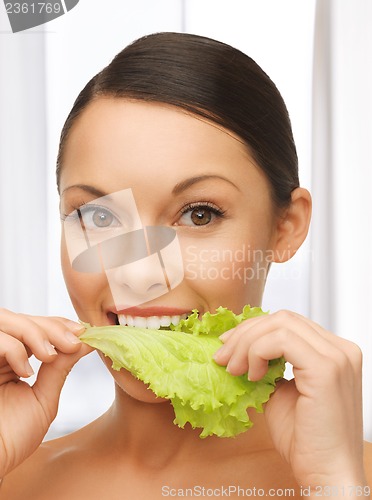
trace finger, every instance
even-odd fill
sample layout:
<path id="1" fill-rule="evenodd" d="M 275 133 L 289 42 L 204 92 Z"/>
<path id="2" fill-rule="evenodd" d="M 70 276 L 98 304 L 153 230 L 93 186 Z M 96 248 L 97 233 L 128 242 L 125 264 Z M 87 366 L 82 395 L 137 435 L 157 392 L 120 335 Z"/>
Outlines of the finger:
<path id="1" fill-rule="evenodd" d="M 72 368 L 81 358 L 94 351 L 94 349 L 85 344 L 81 344 L 77 352 L 70 354 L 60 353 L 56 359 L 51 363 L 43 363 L 40 368 L 38 374 L 35 384 L 33 386 L 34 393 L 49 419 L 51 422 L 55 417 L 57 412 L 60 393 L 68 375 Z"/>
<path id="2" fill-rule="evenodd" d="M 50 342 L 57 350 L 66 353 L 71 353 L 76 351 L 76 346 L 81 343 L 79 336 L 87 328 L 82 324 L 76 323 L 68 319 L 56 317 L 32 317 L 33 321 L 38 324 L 47 335 Z"/>
<path id="3" fill-rule="evenodd" d="M 52 316 L 47 317 L 43 316 L 31 316 L 25 315 L 36 322 L 42 326 L 48 323 L 50 320 L 58 322 L 64 325 L 67 329 L 76 334 L 81 334 L 86 328 L 85 324 L 78 322 L 73 321 L 64 317 Z"/>
<path id="4" fill-rule="evenodd" d="M 227 364 L 233 353 L 241 337 L 241 332 L 236 331 L 229 337 L 225 344 L 224 344 L 214 353 L 213 358 L 217 363 L 223 366 Z"/>
<path id="5" fill-rule="evenodd" d="M 315 343 L 311 337 L 312 328 L 308 327 L 308 335 L 299 335 L 298 331 L 290 328 L 281 326 L 275 330 L 263 335 L 252 337 L 242 337 L 240 341 L 235 348 L 227 364 L 227 370 L 234 375 L 241 375 L 248 372 L 248 376 L 250 380 L 258 380 L 264 376 L 268 368 L 268 361 L 284 355 L 285 360 L 293 365 L 294 372 L 308 368 L 314 371 L 314 363 L 318 363 L 321 360 L 327 360 L 328 365 L 337 367 L 339 373 L 349 373 L 351 364 L 347 356 L 335 346 L 322 339 L 323 345 L 320 346 L 319 338 Z M 312 353 L 317 353 L 317 360 L 311 357 Z M 297 345 L 302 345 L 302 351 L 296 350 Z M 266 346 L 266 351 L 260 351 L 261 346 Z M 266 358 L 262 355 L 266 352 Z M 299 339 L 296 344 L 295 339 Z"/>
<path id="6" fill-rule="evenodd" d="M 218 364 L 227 366 L 227 370 L 234 375 L 241 375 L 248 372 L 249 366 L 249 353 L 251 346 L 258 338 L 278 329 L 290 329 L 316 350 L 336 363 L 340 369 L 348 370 L 352 366 L 355 374 L 361 372 L 361 351 L 355 344 L 345 345 L 350 343 L 339 339 L 334 335 L 323 330 L 320 326 L 298 314 L 287 311 L 280 311 L 271 315 L 258 317 L 252 322 L 248 320 L 229 332 L 228 338 L 225 342 L 224 346 L 217 351 L 214 358 Z M 261 368 L 257 371 L 263 375 L 267 372 L 267 362 L 261 364 Z M 252 377 L 251 370 L 249 376 Z"/>
<path id="7" fill-rule="evenodd" d="M 315 322 L 297 313 L 290 311 L 283 310 L 271 315 L 270 320 L 274 328 L 288 325 L 291 329 L 295 331 L 312 345 L 316 349 L 320 351 L 323 355 L 333 360 L 339 367 L 347 369 L 352 367 L 354 375 L 360 375 L 362 366 L 362 353 L 360 348 L 355 344 L 339 337 L 325 329 Z M 259 334 L 259 327 L 256 332 Z M 256 333 L 253 331 L 252 336 Z"/>
<path id="8" fill-rule="evenodd" d="M 240 332 L 242 327 L 250 327 L 257 323 L 258 321 L 262 320 L 263 316 L 258 316 L 260 317 L 256 317 L 245 320 L 241 323 L 235 327 L 227 331 L 218 337 L 224 343 L 239 332 Z"/>
<path id="9" fill-rule="evenodd" d="M 344 352 L 345 356 L 346 354 L 350 360 L 355 367 L 357 371 L 360 371 L 361 366 L 362 362 L 362 353 L 360 347 L 356 344 L 339 336 L 328 330 L 324 328 L 317 323 L 310 319 L 295 312 L 289 311 L 280 311 L 276 314 L 282 313 L 290 315 L 297 318 L 313 328 L 318 334 Z"/>
<path id="10" fill-rule="evenodd" d="M 270 331 L 273 324 L 267 320 L 270 316 L 266 315 L 246 320 L 233 329 L 227 332 L 226 337 L 220 336 L 224 338 L 224 345 L 217 350 L 213 357 L 214 360 L 219 364 L 223 366 L 228 365 L 232 356 L 236 355 L 237 348 L 241 351 L 240 355 L 241 363 L 243 363 L 243 358 L 245 369 L 242 367 L 242 373 L 247 372 L 247 358 L 245 355 L 250 346 L 256 339 Z"/>
<path id="11" fill-rule="evenodd" d="M 320 327 L 316 328 L 315 322 L 305 321 L 305 318 L 297 314 L 290 311 L 282 310 L 266 317 L 266 321 L 256 325 L 252 328 L 250 333 L 253 342 L 257 338 L 269 332 L 282 328 L 287 328 L 291 330 L 308 342 L 316 349 L 320 351 L 324 355 L 329 355 L 330 345 L 335 344 L 331 341 L 336 337 L 334 335 L 330 336 L 321 335 L 320 331 Z"/>
<path id="12" fill-rule="evenodd" d="M 0 319 L 0 330 L 8 335 L 13 337 L 29 347 L 38 359 L 46 362 L 51 361 L 51 356 L 55 356 L 57 353 L 50 342 L 48 340 L 45 333 L 42 328 L 26 316 L 6 310 L 1 310 Z"/>
<path id="13" fill-rule="evenodd" d="M 221 336 L 220 334 L 219 338 L 223 343 L 227 341 L 234 333 L 236 331 L 236 327 L 224 332 Z"/>
<path id="14" fill-rule="evenodd" d="M 243 336 L 249 335 L 250 329 L 258 323 L 262 318 L 262 316 L 246 320 L 232 329 L 226 332 L 218 338 L 223 341 L 224 345 L 217 350 L 213 357 L 216 362 L 221 365 L 226 365 L 228 362 L 236 346 Z"/>
<path id="15" fill-rule="evenodd" d="M 1 310 L 0 325 L 2 331 L 18 340 L 27 346 L 38 359 L 44 362 L 51 362 L 53 358 L 57 353 L 54 344 L 63 352 L 73 352 L 77 350 L 76 341 L 72 342 L 72 337 L 68 338 L 64 328 L 60 322 L 49 320 L 49 325 L 48 332 L 28 316 L 5 310 Z M 74 339 L 78 337 L 74 336 Z"/>
<path id="16" fill-rule="evenodd" d="M 289 311 L 281 311 L 268 316 L 262 321 L 255 324 L 251 327 L 247 329 L 244 335 L 240 334 L 239 341 L 239 349 L 249 349 L 250 345 L 262 336 L 278 329 L 289 329 L 310 344 L 315 349 L 325 356 L 331 357 L 336 361 L 342 365 L 345 361 L 345 352 L 339 348 L 339 344 L 334 341 L 334 335 L 321 335 L 318 329 L 316 329 L 314 323 L 310 321 L 304 321 L 303 317 Z M 237 350 L 238 343 L 235 343 L 235 347 L 232 354 Z"/>
<path id="17" fill-rule="evenodd" d="M 248 368 L 249 366 L 248 376 L 250 380 L 255 381 L 260 380 L 266 373 L 268 366 L 268 360 L 279 358 L 283 356 L 298 371 L 305 371 L 307 370 L 314 371 L 314 366 L 321 367 L 328 359 L 304 339 L 296 334 L 297 333 L 285 328 L 279 328 L 279 329 L 256 340 L 252 345 L 248 353 Z M 234 372 L 235 369 L 234 364 L 238 367 L 237 360 L 231 360 L 230 372 Z"/>
<path id="18" fill-rule="evenodd" d="M 5 383 L 9 373 L 8 366 L 18 377 L 30 377 L 34 372 L 28 360 L 28 355 L 24 345 L 16 339 L 0 331 L 0 358 L 5 359 L 1 364 L 5 371 L 0 376 L 0 382 Z M 5 378 L 2 376 L 5 372 L 7 374 Z"/>

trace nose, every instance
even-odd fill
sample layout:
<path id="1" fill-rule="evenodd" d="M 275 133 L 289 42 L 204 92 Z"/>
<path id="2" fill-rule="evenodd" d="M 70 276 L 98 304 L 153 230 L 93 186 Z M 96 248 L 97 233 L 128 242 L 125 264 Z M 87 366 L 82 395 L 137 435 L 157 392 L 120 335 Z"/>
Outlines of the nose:
<path id="1" fill-rule="evenodd" d="M 137 240 L 130 250 L 131 258 L 119 266 L 105 271 L 116 306 L 120 309 L 122 305 L 133 306 L 147 302 L 165 294 L 180 283 L 183 278 L 183 267 L 181 253 L 174 229 L 166 227 L 146 227 L 144 232 L 145 236 L 145 244 L 138 245 Z"/>
<path id="2" fill-rule="evenodd" d="M 168 292 L 170 288 L 165 271 L 160 262 L 157 254 L 153 254 L 142 259 L 120 267 L 106 271 L 106 273 L 115 304 L 120 305 L 132 306 L 141 304 L 160 296 Z"/>

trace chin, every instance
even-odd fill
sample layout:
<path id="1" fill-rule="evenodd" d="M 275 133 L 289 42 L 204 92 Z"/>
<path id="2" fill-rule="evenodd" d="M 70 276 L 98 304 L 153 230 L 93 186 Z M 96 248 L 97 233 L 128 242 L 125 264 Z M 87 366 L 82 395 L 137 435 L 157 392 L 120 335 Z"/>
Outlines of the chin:
<path id="1" fill-rule="evenodd" d="M 98 353 L 106 366 L 119 388 L 129 396 L 134 399 L 141 402 L 146 403 L 158 404 L 170 401 L 168 399 L 157 397 L 148 387 L 148 385 L 139 380 L 127 370 L 123 369 L 119 371 L 112 369 L 112 361 L 107 357 L 100 353 Z"/>

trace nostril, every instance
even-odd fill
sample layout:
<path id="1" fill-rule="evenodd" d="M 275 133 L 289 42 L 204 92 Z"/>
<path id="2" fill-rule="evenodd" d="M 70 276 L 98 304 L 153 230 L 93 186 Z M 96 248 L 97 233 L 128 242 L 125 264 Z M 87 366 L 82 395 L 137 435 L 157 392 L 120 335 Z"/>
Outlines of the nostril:
<path id="1" fill-rule="evenodd" d="M 153 283 L 147 290 L 147 292 L 153 292 L 153 291 L 166 289 L 166 286 L 162 283 Z"/>
<path id="2" fill-rule="evenodd" d="M 131 264 L 108 270 L 106 274 L 111 293 L 115 304 L 136 305 L 147 302 L 167 293 L 170 291 L 164 271 L 157 259 L 157 256 L 151 257 Z"/>

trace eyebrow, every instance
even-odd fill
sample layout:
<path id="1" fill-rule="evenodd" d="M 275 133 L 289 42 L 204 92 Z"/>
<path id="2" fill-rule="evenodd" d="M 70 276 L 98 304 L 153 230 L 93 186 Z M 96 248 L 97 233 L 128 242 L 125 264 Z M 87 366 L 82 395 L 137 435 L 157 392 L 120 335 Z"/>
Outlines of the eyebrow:
<path id="1" fill-rule="evenodd" d="M 69 186 L 62 191 L 61 196 L 71 189 L 76 188 L 86 191 L 98 198 L 100 197 L 107 196 L 108 193 L 101 191 L 101 190 L 89 185 L 81 184 L 75 184 L 77 185 L 73 185 Z"/>
<path id="2" fill-rule="evenodd" d="M 214 174 L 204 174 L 206 175 L 197 176 L 186 179 L 176 184 L 172 191 L 172 195 L 177 195 L 184 191 L 190 187 L 200 182 L 211 179 L 220 179 L 226 181 L 239 191 L 241 190 L 230 180 L 223 176 L 218 175 Z"/>
<path id="3" fill-rule="evenodd" d="M 186 179 L 177 183 L 174 187 L 172 191 L 172 195 L 178 195 L 192 186 L 200 182 L 211 179 L 218 179 L 226 181 L 239 191 L 241 190 L 230 180 L 223 176 L 215 174 L 204 174 L 206 175 L 197 176 Z M 90 185 L 80 184 L 77 184 L 66 187 L 61 194 L 61 196 L 71 189 L 75 188 L 83 190 L 89 193 L 98 198 L 109 195 L 107 193 Z"/>

